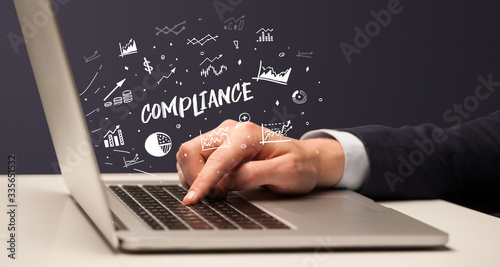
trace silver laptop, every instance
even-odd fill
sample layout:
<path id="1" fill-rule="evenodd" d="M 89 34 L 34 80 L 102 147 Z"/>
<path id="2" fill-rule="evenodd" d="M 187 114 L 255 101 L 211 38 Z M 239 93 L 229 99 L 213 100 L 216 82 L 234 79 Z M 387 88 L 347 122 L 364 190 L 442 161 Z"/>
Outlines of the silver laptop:
<path id="1" fill-rule="evenodd" d="M 316 191 L 304 196 L 288 197 L 278 196 L 264 189 L 230 193 L 226 200 L 204 199 L 202 203 L 191 206 L 184 206 L 181 201 L 186 192 L 179 184 L 170 179 L 174 174 L 156 173 L 157 178 L 149 181 L 148 174 L 115 174 L 113 181 L 104 181 L 100 169 L 83 110 L 81 100 L 55 14 L 51 14 L 47 7 L 51 1 L 14 0 L 20 21 L 32 18 L 36 20 L 35 31 L 25 32 L 26 44 L 53 142 L 64 180 L 72 196 L 113 249 L 132 251 L 187 251 L 212 250 L 309 249 L 329 247 L 336 248 L 425 247 L 443 246 L 448 240 L 448 234 L 398 212 L 380 205 L 354 192 L 342 190 Z M 122 57 L 131 52 L 134 44 L 126 46 L 119 44 L 120 52 Z M 257 36 L 261 42 L 273 41 L 267 30 Z M 231 30 L 239 31 L 244 24 L 231 21 Z M 160 28 L 157 34 L 174 33 L 172 27 Z M 98 57 L 97 52 L 84 59 L 89 61 Z M 63 5 L 55 9 L 63 12 Z M 304 57 L 313 55 L 305 52 Z"/>

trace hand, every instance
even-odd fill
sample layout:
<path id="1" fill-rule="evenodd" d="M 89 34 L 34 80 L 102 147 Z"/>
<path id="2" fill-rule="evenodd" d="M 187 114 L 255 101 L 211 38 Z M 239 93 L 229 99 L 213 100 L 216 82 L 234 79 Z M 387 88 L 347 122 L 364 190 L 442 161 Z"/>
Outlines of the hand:
<path id="1" fill-rule="evenodd" d="M 330 187 L 336 185 L 342 176 L 344 165 L 344 153 L 340 144 L 334 139 L 323 138 L 303 140 L 302 141 L 282 136 L 274 136 L 287 142 L 268 143 L 262 144 L 262 127 L 250 122 L 240 124 L 236 129 L 238 122 L 231 120 L 226 120 L 215 129 L 227 137 L 220 142 L 211 144 L 218 149 L 202 151 L 201 142 L 201 137 L 199 136 L 181 145 L 177 154 L 177 168 L 182 185 L 189 190 L 183 201 L 186 205 L 198 203 L 204 196 L 215 197 L 225 197 L 228 191 L 244 190 L 266 185 L 273 192 L 284 194 L 299 194 L 308 193 L 316 187 Z M 212 131 L 202 135 L 205 139 Z"/>

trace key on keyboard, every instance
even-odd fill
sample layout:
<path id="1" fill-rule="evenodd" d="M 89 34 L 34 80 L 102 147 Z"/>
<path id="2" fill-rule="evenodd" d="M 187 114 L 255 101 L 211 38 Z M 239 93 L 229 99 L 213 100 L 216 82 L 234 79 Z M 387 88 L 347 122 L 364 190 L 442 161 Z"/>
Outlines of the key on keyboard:
<path id="1" fill-rule="evenodd" d="M 161 230 L 165 227 L 172 230 L 185 230 L 189 229 L 202 230 L 208 230 L 216 228 L 224 230 L 231 229 L 260 229 L 264 228 L 273 229 L 289 229 L 289 227 L 237 195 L 233 193 L 229 193 L 227 201 L 206 198 L 201 202 L 194 205 L 186 206 L 181 201 L 187 192 L 184 188 L 176 185 L 169 185 L 165 186 L 161 185 L 155 186 L 151 185 L 139 186 L 124 185 L 123 187 L 115 186 L 108 187 L 133 211 L 147 224 L 154 230 Z"/>

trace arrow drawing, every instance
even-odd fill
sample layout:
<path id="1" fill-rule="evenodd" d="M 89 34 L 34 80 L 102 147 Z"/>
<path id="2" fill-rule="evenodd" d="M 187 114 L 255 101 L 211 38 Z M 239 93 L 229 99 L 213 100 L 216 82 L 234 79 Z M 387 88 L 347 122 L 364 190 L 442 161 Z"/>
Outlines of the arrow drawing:
<path id="1" fill-rule="evenodd" d="M 115 134 L 118 129 L 119 131 L 120 125 L 115 126 L 115 129 L 111 130 L 106 131 L 108 132 L 102 137 L 106 138 L 108 135 L 112 134 L 111 135 Z"/>
<path id="2" fill-rule="evenodd" d="M 85 63 L 87 63 L 95 59 L 100 57 L 100 55 L 98 55 L 98 50 L 96 50 L 93 55 L 92 55 L 88 57 L 85 57 L 84 55 Z"/>
<path id="3" fill-rule="evenodd" d="M 225 21 L 224 22 L 224 30 L 233 30 L 242 31 L 245 22 L 243 19 L 246 17 L 244 16 L 239 17 L 241 18 L 236 19 L 233 17 Z"/>
<path id="4" fill-rule="evenodd" d="M 186 21 L 184 21 L 176 25 L 171 28 L 170 28 L 167 26 L 166 26 L 162 29 L 161 29 L 158 27 L 156 27 L 157 32 L 156 33 L 157 37 L 160 33 L 162 33 L 166 35 L 170 33 L 172 33 L 176 35 L 176 36 L 186 29 L 185 25 L 184 27 L 183 25 L 182 28 L 180 30 L 176 31 L 177 28 L 186 23 Z"/>
<path id="5" fill-rule="evenodd" d="M 102 100 L 105 101 L 106 101 L 109 96 L 118 88 L 122 86 L 126 79 L 124 79 L 122 80 L 116 84 L 116 87 Z"/>
<path id="6" fill-rule="evenodd" d="M 173 68 L 168 76 L 162 76 L 161 79 L 157 82 L 158 86 L 160 83 L 164 78 L 167 79 L 174 73 L 175 73 L 176 69 L 177 68 Z"/>
<path id="7" fill-rule="evenodd" d="M 139 158 L 138 154 L 135 154 L 135 157 L 131 160 L 126 160 L 124 156 L 123 158 L 124 164 L 124 168 L 128 168 L 130 166 L 144 162 L 144 160 L 139 160 Z"/>
<path id="8" fill-rule="evenodd" d="M 217 60 L 221 58 L 223 55 L 223 54 L 218 55 L 220 56 L 215 57 L 212 59 L 206 58 L 202 63 L 201 62 L 199 66 L 203 65 L 206 61 L 210 61 L 212 63 Z"/>

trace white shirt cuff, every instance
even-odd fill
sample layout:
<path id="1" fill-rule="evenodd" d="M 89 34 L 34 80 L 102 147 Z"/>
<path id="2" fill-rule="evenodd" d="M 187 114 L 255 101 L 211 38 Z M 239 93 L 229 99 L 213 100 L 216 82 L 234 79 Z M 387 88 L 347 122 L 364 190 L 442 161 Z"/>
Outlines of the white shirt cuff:
<path id="1" fill-rule="evenodd" d="M 345 162 L 343 174 L 339 182 L 335 187 L 356 190 L 360 189 L 369 174 L 370 169 L 368 156 L 365 148 L 361 140 L 354 135 L 348 132 L 333 130 L 323 129 L 321 130 L 316 130 L 305 133 L 301 138 L 301 140 L 305 139 L 318 138 L 323 137 L 336 139 L 342 147 L 345 155 Z"/>

